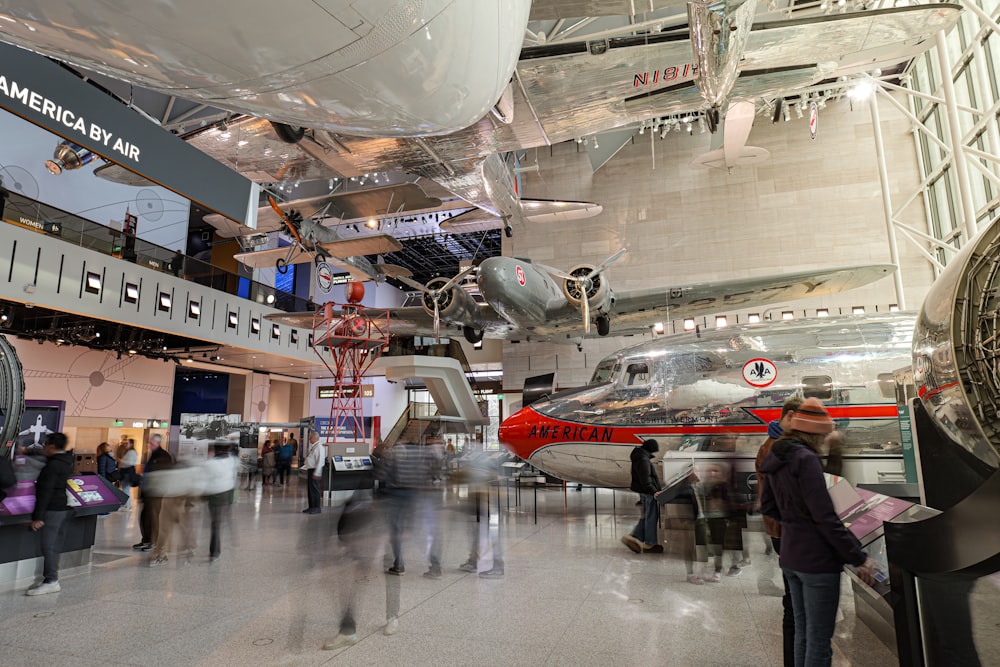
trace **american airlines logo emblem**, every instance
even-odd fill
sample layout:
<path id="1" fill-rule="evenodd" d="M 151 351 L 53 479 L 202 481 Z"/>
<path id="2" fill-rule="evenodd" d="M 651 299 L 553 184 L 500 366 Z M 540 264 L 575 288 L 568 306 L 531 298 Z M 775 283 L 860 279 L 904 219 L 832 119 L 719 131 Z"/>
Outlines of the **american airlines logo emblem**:
<path id="1" fill-rule="evenodd" d="M 755 358 L 745 363 L 742 370 L 743 379 L 749 384 L 754 387 L 760 388 L 767 387 L 775 381 L 777 376 L 777 370 L 774 364 L 770 360 L 762 358 Z"/>
<path id="2" fill-rule="evenodd" d="M 519 285 L 523 287 L 526 283 L 525 273 L 522 267 L 519 264 L 516 268 L 516 278 Z"/>

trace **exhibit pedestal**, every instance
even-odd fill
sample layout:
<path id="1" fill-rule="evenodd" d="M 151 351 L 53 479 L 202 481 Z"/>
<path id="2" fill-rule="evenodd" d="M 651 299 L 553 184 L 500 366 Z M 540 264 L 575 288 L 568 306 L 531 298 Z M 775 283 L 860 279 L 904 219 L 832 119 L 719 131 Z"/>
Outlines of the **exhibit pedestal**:
<path id="1" fill-rule="evenodd" d="M 38 533 L 31 531 L 28 523 L 0 524 L 0 592 L 25 588 L 41 578 L 43 562 Z M 92 552 L 96 531 L 97 516 L 89 515 L 69 518 L 60 561 L 60 576 L 67 576 L 91 568 Z"/>

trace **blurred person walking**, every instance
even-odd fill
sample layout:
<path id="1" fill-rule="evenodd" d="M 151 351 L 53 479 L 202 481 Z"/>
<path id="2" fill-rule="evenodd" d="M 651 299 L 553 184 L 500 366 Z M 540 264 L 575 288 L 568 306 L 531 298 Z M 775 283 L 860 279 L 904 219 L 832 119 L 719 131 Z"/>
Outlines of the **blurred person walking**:
<path id="1" fill-rule="evenodd" d="M 40 533 L 41 550 L 43 559 L 43 580 L 30 586 L 26 593 L 29 597 L 59 592 L 61 588 L 58 580 L 59 562 L 70 515 L 67 499 L 67 482 L 72 472 L 74 457 L 72 451 L 66 451 L 67 437 L 62 433 L 47 433 L 43 449 L 46 462 L 35 483 L 35 505 L 32 513 L 31 530 Z"/>
<path id="2" fill-rule="evenodd" d="M 430 566 L 424 576 L 430 578 L 441 578 L 440 552 L 441 546 L 440 524 L 436 515 L 436 505 L 432 496 L 431 474 L 427 449 L 413 442 L 395 443 L 389 458 L 389 471 L 386 495 L 389 500 L 389 519 L 390 541 L 393 557 L 393 565 L 386 570 L 387 574 L 401 576 L 405 571 L 403 552 L 403 535 L 408 526 L 413 523 L 415 517 L 419 517 L 423 526 L 428 529 L 431 542 L 429 556 Z"/>
<path id="3" fill-rule="evenodd" d="M 216 561 L 221 555 L 221 534 L 224 527 L 228 528 L 232 537 L 231 509 L 235 499 L 235 492 L 238 470 L 238 460 L 232 451 L 231 443 L 223 441 L 214 443 L 212 455 L 203 466 L 203 491 L 210 517 L 210 561 Z"/>
<path id="4" fill-rule="evenodd" d="M 761 469 L 768 477 L 761 498 L 762 513 L 781 522 L 781 545 L 779 563 L 787 579 L 791 595 L 795 623 L 794 664 L 798 667 L 823 667 L 832 663 L 831 644 L 840 597 L 841 572 L 845 563 L 855 566 L 858 576 L 869 585 L 875 584 L 876 563 L 866 556 L 859 543 L 838 518 L 828 492 L 818 452 L 824 436 L 834 430 L 834 422 L 819 399 L 807 398 L 791 417 L 790 428 L 775 443 L 761 465 Z"/>
<path id="5" fill-rule="evenodd" d="M 148 458 L 143 470 L 143 475 L 140 481 L 139 495 L 141 506 L 139 523 L 141 536 L 139 543 L 133 545 L 133 549 L 141 551 L 152 551 L 158 528 L 161 503 L 161 498 L 149 493 L 146 482 L 146 477 L 151 473 L 174 464 L 174 457 L 162 446 L 162 436 L 158 434 L 152 434 L 147 442 L 148 452 Z"/>

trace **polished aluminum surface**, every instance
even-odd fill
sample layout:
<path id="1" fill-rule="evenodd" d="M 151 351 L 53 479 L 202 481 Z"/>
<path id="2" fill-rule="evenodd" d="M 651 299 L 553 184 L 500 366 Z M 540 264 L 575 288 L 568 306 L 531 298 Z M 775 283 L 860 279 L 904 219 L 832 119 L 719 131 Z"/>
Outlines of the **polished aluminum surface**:
<path id="1" fill-rule="evenodd" d="M 864 456 L 902 452 L 892 371 L 909 364 L 914 313 L 764 323 L 667 336 L 620 351 L 599 363 L 595 379 L 603 383 L 557 395 L 531 405 L 505 420 L 500 430 L 500 442 L 530 463 L 560 478 L 608 486 L 628 486 L 631 448 L 645 438 L 656 438 L 664 455 L 753 456 L 766 434 L 767 421 L 778 417 L 785 398 L 819 393 L 845 436 L 845 453 Z M 752 384 L 747 378 L 748 368 L 759 362 L 767 371 Z"/>
<path id="2" fill-rule="evenodd" d="M 367 0 L 290 0 L 279 5 L 259 0 L 243 0 L 236 4 L 181 0 L 131 3 L 127 6 L 113 0 L 82 0 L 70 3 L 21 0 L 0 1 L 0 39 L 146 88 L 227 109 L 302 126 L 344 131 L 369 136 L 404 136 L 449 133 L 472 124 L 487 114 L 506 88 L 520 51 L 531 0 Z"/>
<path id="3" fill-rule="evenodd" d="M 688 3 L 688 15 L 694 60 L 698 70 L 696 77 L 697 85 L 702 96 L 709 106 L 721 111 L 739 75 L 757 7 L 758 0 L 727 0 L 721 3 L 693 2 Z"/>
<path id="4" fill-rule="evenodd" d="M 929 291 L 917 321 L 913 345 L 915 383 L 924 406 L 941 429 L 953 440 L 992 469 L 1000 468 L 1000 323 L 998 292 L 1000 284 L 1000 225 L 993 224 L 984 230 L 951 261 Z"/>

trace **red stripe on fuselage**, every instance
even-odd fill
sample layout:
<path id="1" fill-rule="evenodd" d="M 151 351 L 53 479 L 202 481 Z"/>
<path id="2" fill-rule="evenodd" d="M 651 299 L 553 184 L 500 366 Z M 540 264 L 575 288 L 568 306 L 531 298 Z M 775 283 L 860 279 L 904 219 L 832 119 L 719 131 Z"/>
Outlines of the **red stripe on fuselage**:
<path id="1" fill-rule="evenodd" d="M 500 441 L 519 457 L 526 459 L 534 452 L 544 446 L 567 442 L 617 444 L 635 444 L 646 438 L 660 436 L 679 436 L 757 434 L 765 434 L 768 422 L 780 418 L 781 408 L 743 408 L 744 412 L 757 421 L 748 423 L 703 424 L 654 424 L 631 426 L 608 424 L 589 424 L 555 419 L 541 414 L 529 407 L 521 410 L 504 421 L 500 428 Z M 831 406 L 827 408 L 832 418 L 842 420 L 897 419 L 898 411 L 896 405 L 857 405 L 853 406 Z"/>

